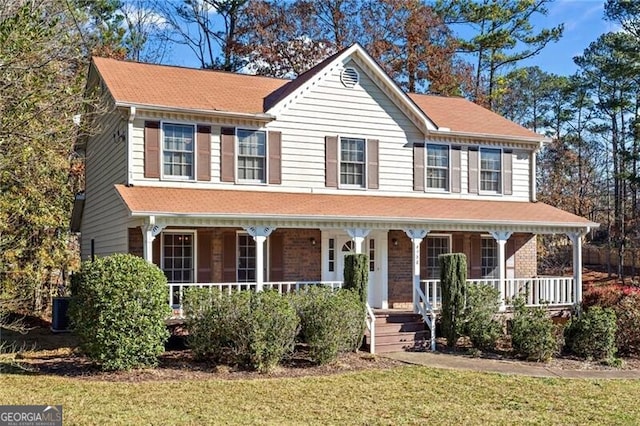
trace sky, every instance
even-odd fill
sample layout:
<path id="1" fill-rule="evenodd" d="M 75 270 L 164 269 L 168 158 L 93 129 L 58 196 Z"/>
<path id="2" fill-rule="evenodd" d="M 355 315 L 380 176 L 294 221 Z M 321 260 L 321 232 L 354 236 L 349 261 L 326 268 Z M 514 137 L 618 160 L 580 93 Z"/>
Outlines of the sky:
<path id="1" fill-rule="evenodd" d="M 548 16 L 538 16 L 531 20 L 536 28 L 550 28 L 564 22 L 564 34 L 558 42 L 547 45 L 543 51 L 536 56 L 520 63 L 519 66 L 538 66 L 544 71 L 561 75 L 571 75 L 577 70 L 572 58 L 581 55 L 586 48 L 602 34 L 610 31 L 614 31 L 618 29 L 615 24 L 604 20 L 604 0 L 557 0 L 548 6 Z"/>
<path id="2" fill-rule="evenodd" d="M 543 71 L 560 75 L 572 75 L 577 69 L 573 61 L 574 57 L 582 54 L 584 50 L 602 34 L 617 29 L 615 24 L 604 20 L 604 6 L 605 0 L 556 0 L 547 5 L 548 11 L 547 16 L 537 15 L 532 18 L 532 23 L 536 29 L 551 28 L 564 22 L 564 34 L 558 42 L 548 44 L 538 55 L 518 63 L 518 67 L 529 66 L 539 66 Z M 183 46 L 175 46 L 167 61 L 173 64 L 197 68 L 199 64 L 189 49 Z"/>

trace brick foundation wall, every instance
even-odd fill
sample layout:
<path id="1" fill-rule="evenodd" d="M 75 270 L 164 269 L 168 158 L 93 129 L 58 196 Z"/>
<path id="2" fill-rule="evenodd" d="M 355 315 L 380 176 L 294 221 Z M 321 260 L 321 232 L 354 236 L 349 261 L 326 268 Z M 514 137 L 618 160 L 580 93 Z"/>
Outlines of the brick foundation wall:
<path id="1" fill-rule="evenodd" d="M 516 244 L 515 259 L 515 278 L 530 278 L 537 275 L 537 239 L 535 235 L 529 234 L 517 234 L 515 237 Z"/>

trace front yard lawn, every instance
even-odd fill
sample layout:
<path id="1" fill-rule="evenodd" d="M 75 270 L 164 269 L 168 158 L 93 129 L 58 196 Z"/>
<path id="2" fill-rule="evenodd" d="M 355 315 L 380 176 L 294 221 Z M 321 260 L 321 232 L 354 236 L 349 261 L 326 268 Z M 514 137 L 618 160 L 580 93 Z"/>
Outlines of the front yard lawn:
<path id="1" fill-rule="evenodd" d="M 226 380 L 213 379 L 129 382 L 97 380 L 91 377 L 59 377 L 48 375 L 21 373 L 0 375 L 0 401 L 4 404 L 63 404 L 65 424 L 361 424 L 423 424 L 427 421 L 442 424 L 640 424 L 640 408 L 636 398 L 640 393 L 640 381 L 617 381 L 542 379 L 404 366 L 394 368 L 316 377 Z"/>

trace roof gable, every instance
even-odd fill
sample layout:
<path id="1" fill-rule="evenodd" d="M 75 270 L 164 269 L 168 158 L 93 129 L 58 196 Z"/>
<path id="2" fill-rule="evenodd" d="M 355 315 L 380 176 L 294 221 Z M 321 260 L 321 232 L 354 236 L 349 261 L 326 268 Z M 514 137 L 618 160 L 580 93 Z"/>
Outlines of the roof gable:
<path id="1" fill-rule="evenodd" d="M 281 89 L 278 93 L 273 95 L 268 103 L 267 113 L 277 114 L 302 93 L 329 73 L 334 67 L 346 64 L 353 60 L 366 70 L 368 75 L 383 91 L 407 116 L 418 128 L 426 132 L 430 130 L 436 130 L 436 126 L 429 118 L 399 87 L 386 73 L 379 65 L 360 45 L 356 43 L 350 47 L 338 52 L 304 73 Z"/>

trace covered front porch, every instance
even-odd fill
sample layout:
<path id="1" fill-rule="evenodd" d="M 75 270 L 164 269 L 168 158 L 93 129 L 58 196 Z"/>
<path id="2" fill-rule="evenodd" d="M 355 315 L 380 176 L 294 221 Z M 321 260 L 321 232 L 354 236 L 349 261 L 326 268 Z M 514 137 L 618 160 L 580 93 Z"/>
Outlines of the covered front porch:
<path id="1" fill-rule="evenodd" d="M 345 254 L 364 253 L 369 256 L 369 306 L 374 309 L 406 309 L 432 316 L 440 309 L 439 254 L 460 252 L 467 254 L 469 283 L 491 285 L 500 291 L 501 309 L 507 310 L 515 297 L 523 296 L 529 306 L 569 307 L 581 301 L 581 267 L 574 266 L 572 276 L 538 276 L 536 268 L 536 234 L 521 232 L 475 232 L 439 229 L 433 232 L 415 228 L 404 229 L 331 228 L 326 225 L 321 229 L 291 228 L 272 226 L 209 226 L 159 225 L 156 218 L 148 218 L 151 223 L 129 229 L 129 251 L 142 256 L 163 269 L 169 281 L 170 293 L 168 302 L 174 310 L 174 316 L 181 316 L 184 292 L 190 287 L 205 287 L 221 291 L 274 289 L 284 294 L 313 284 L 338 288 L 342 286 Z M 573 244 L 574 265 L 581 265 L 581 233 L 569 234 Z"/>

